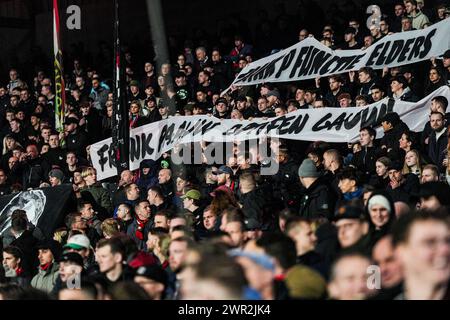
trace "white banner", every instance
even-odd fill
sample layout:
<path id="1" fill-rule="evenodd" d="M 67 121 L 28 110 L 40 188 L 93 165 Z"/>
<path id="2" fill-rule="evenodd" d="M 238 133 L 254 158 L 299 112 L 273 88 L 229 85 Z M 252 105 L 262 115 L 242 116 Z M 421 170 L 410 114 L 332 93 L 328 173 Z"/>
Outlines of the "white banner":
<path id="1" fill-rule="evenodd" d="M 342 73 L 359 69 L 365 66 L 375 69 L 381 69 L 385 67 L 401 66 L 407 64 L 413 63 L 442 55 L 450 46 L 450 17 L 440 22 L 421 30 L 410 31 L 392 34 L 384 37 L 365 50 L 332 50 L 324 45 L 314 38 L 308 38 L 288 48 L 252 63 L 245 67 L 236 78 L 232 85 L 237 86 L 243 86 L 269 82 L 281 82 L 302 80 Z M 226 93 L 231 87 L 221 93 Z"/>
<path id="2" fill-rule="evenodd" d="M 397 101 L 388 98 L 365 107 L 337 108 L 328 108 L 300 110 L 278 117 L 267 119 L 258 119 L 241 121 L 228 119 L 223 120 L 208 116 L 178 116 L 133 129 L 130 133 L 130 170 L 139 169 L 140 162 L 145 159 L 156 159 L 179 144 L 205 141 L 209 142 L 232 141 L 241 141 L 260 138 L 266 136 L 308 141 L 349 142 L 357 140 L 359 135 L 359 129 L 365 126 L 374 125 L 388 112 L 396 112 L 412 131 L 422 131 L 428 119 L 430 102 L 434 96 L 442 95 L 450 100 L 450 87 L 444 86 L 416 103 Z M 112 139 L 110 138 L 91 145 L 90 156 L 99 180 L 117 175 L 112 152 Z M 383 136 L 381 127 L 377 127 L 377 139 Z"/>

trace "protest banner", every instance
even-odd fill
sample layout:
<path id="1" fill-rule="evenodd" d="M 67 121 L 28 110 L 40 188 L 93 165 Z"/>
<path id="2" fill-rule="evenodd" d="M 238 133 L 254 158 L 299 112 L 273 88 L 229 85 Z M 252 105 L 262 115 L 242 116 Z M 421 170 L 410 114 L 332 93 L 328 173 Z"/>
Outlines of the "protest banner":
<path id="1" fill-rule="evenodd" d="M 365 107 L 337 108 L 328 108 L 300 110 L 278 117 L 268 119 L 240 120 L 227 119 L 223 120 L 208 116 L 177 116 L 136 128 L 131 130 L 129 143 L 130 147 L 130 170 L 138 169 L 141 161 L 145 159 L 158 159 L 161 154 L 170 150 L 179 144 L 205 141 L 210 142 L 231 141 L 241 141 L 260 138 L 265 136 L 308 141 L 347 142 L 355 141 L 358 137 L 360 128 L 371 125 L 376 126 L 377 130 L 377 138 L 381 138 L 383 134 L 378 121 L 388 112 L 396 112 L 412 131 L 422 131 L 428 119 L 430 101 L 434 96 L 442 95 L 450 100 L 450 89 L 446 85 L 416 103 L 397 101 L 387 98 Z M 94 166 L 97 170 L 97 176 L 99 180 L 117 175 L 112 139 L 110 138 L 91 145 L 90 154 Z"/>
<path id="2" fill-rule="evenodd" d="M 284 82 L 310 79 L 357 70 L 363 67 L 370 67 L 374 69 L 381 69 L 385 67 L 394 67 L 418 62 L 442 55 L 450 46 L 450 17 L 440 22 L 421 30 L 402 32 L 386 36 L 364 50 L 333 50 L 324 45 L 314 38 L 308 38 L 288 48 L 249 64 L 240 72 L 230 87 L 221 93 L 222 97 L 233 86 L 244 86 L 270 82 Z"/>

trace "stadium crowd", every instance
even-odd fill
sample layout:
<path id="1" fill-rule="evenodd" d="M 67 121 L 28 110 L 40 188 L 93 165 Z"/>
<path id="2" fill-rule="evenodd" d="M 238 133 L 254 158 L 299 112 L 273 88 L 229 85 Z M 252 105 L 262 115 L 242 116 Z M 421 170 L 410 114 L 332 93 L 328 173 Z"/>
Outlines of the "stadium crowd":
<path id="1" fill-rule="evenodd" d="M 173 162 L 169 151 L 158 160 L 143 160 L 138 171 L 125 170 L 117 177 L 98 181 L 89 154 L 89 145 L 111 136 L 113 109 L 112 83 L 80 58 L 74 58 L 70 65 L 66 60 L 67 113 L 62 134 L 55 130 L 55 86 L 50 74 L 40 69 L 31 82 L 20 78 L 20 67 L 9 70 L 9 82 L 0 85 L 0 136 L 3 146 L 0 168 L 0 195 L 4 196 L 32 189 L 72 184 L 78 210 L 65 213 L 64 224 L 49 237 L 30 222 L 24 209 L 16 209 L 11 216 L 11 225 L 1 232 L 2 264 L 0 275 L 0 298 L 5 299 L 369 299 L 450 299 L 450 193 L 448 163 L 448 100 L 442 95 L 429 100 L 430 114 L 429 121 L 422 132 L 412 132 L 396 113 L 387 113 L 380 122 L 385 135 L 379 139 L 373 126 L 361 128 L 359 142 L 342 144 L 291 140 L 267 141 L 272 151 L 270 159 L 279 165 L 278 172 L 269 176 L 259 174 L 264 164 L 252 150 L 235 143 L 232 154 L 225 156 L 222 163 L 180 165 Z M 324 108 L 358 108 L 385 99 L 415 102 L 441 87 L 449 85 L 450 50 L 428 61 L 380 70 L 365 67 L 357 71 L 304 81 L 235 87 L 224 96 L 219 96 L 246 65 L 274 51 L 265 40 L 270 28 L 283 28 L 282 17 L 277 21 L 261 24 L 257 39 L 248 39 L 236 32 L 232 46 L 224 49 L 219 40 L 197 43 L 187 40 L 174 61 L 163 63 L 157 71 L 154 62 L 134 63 L 133 52 L 125 52 L 130 129 L 171 117 L 205 114 L 222 119 L 248 120 L 280 116 L 301 109 Z M 289 40 L 295 43 L 312 35 L 334 50 L 366 48 L 388 34 L 424 28 L 449 17 L 450 9 L 444 4 L 426 8 L 426 1 L 407 0 L 394 4 L 378 25 L 368 28 L 357 19 L 349 19 L 345 25 L 324 25 L 321 33 L 311 33 L 308 24 L 298 30 L 298 38 Z"/>

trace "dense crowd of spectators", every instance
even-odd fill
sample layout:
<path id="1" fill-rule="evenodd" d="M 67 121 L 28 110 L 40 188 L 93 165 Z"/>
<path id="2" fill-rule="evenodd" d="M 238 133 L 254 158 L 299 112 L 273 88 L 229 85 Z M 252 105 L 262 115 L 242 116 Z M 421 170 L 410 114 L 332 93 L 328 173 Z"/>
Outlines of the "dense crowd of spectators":
<path id="1" fill-rule="evenodd" d="M 385 135 L 379 140 L 373 127 L 360 128 L 360 140 L 355 143 L 333 144 L 322 141 L 269 140 L 271 159 L 280 167 L 275 174 L 267 176 L 259 174 L 264 164 L 252 150 L 233 143 L 232 154 L 224 156 L 223 163 L 178 165 L 171 160 L 171 151 L 159 159 L 142 161 L 139 170 L 121 172 L 120 176 L 99 182 L 89 156 L 89 145 L 112 135 L 113 98 L 112 83 L 79 59 L 75 59 L 67 76 L 67 112 L 62 133 L 55 131 L 55 105 L 54 81 L 43 71 L 39 71 L 31 83 L 20 78 L 19 68 L 9 70 L 10 81 L 0 86 L 0 136 L 3 146 L 0 168 L 0 196 L 37 188 L 50 188 L 63 184 L 72 184 L 78 207 L 75 212 L 65 212 L 65 224 L 49 236 L 30 223 L 26 211 L 18 209 L 13 212 L 10 227 L 1 231 L 3 266 L 0 275 L 0 298 L 9 299 L 200 299 L 448 299 L 450 272 L 450 187 L 448 183 L 448 100 L 443 95 L 431 98 L 429 121 L 422 132 L 412 132 L 396 113 L 387 113 L 380 122 Z M 125 53 L 129 120 L 129 129 L 172 117 L 204 114 L 223 119 L 247 120 L 280 116 L 301 109 L 324 108 L 358 108 L 385 99 L 415 102 L 442 86 L 449 86 L 450 51 L 429 61 L 381 70 L 366 69 L 305 81 L 235 87 L 222 98 L 220 94 L 243 68 L 272 49 L 250 44 L 243 36 L 236 34 L 232 48 L 193 46 L 190 40 L 174 61 L 163 63 L 158 71 L 153 61 L 135 66 L 132 52 Z M 392 5 L 392 11 L 369 29 L 356 19 L 350 19 L 347 25 L 324 25 L 322 34 L 312 34 L 307 27 L 299 29 L 298 42 L 312 35 L 335 50 L 366 48 L 389 34 L 424 28 L 449 16 L 450 9 L 444 5 L 426 8 L 423 1 L 406 0 Z"/>

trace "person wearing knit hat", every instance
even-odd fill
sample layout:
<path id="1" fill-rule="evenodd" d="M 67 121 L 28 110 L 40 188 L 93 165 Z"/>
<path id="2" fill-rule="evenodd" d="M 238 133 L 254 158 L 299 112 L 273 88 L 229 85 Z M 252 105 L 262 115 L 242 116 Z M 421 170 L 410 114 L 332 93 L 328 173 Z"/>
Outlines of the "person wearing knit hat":
<path id="1" fill-rule="evenodd" d="M 444 206 L 450 206 L 450 186 L 446 183 L 439 181 L 434 182 L 427 182 L 421 185 L 419 193 L 420 201 L 420 205 L 421 209 L 425 209 L 434 210 Z"/>
<path id="2" fill-rule="evenodd" d="M 380 194 L 376 194 L 371 196 L 371 198 L 369 198 L 367 206 L 371 221 L 374 225 L 376 229 L 380 229 L 386 225 L 389 221 L 394 209 L 389 200 L 385 196 Z"/>
<path id="3" fill-rule="evenodd" d="M 140 285 L 147 293 L 152 299 L 156 300 L 160 300 L 164 298 L 164 293 L 166 288 L 168 284 L 168 278 L 167 274 L 162 267 L 156 264 L 140 266 L 136 271 L 134 278 L 134 282 Z"/>
<path id="4" fill-rule="evenodd" d="M 325 280 L 319 273 L 312 269 L 306 266 L 302 265 L 295 265 L 288 270 L 285 277 L 285 282 L 288 289 L 290 298 L 297 299 L 321 299 L 325 297 L 326 293 L 326 287 L 327 285 Z"/>
<path id="5" fill-rule="evenodd" d="M 274 97 L 277 99 L 280 99 L 280 94 L 278 90 L 276 89 L 272 90 L 271 90 L 267 93 L 266 97 L 269 98 L 273 96 Z"/>
<path id="6" fill-rule="evenodd" d="M 62 184 L 64 180 L 64 174 L 62 171 L 62 170 L 55 168 L 56 169 L 52 169 L 49 173 L 49 181 L 52 187 Z"/>
<path id="7" fill-rule="evenodd" d="M 308 218 L 314 218 L 325 217 L 329 219 L 333 218 L 332 207 L 332 202 L 329 196 L 330 192 L 328 186 L 320 179 L 321 173 L 317 169 L 313 161 L 309 159 L 305 159 L 300 166 L 298 170 L 298 174 L 301 183 L 306 189 L 300 201 L 299 215 Z"/>
<path id="8" fill-rule="evenodd" d="M 309 178 L 317 178 L 321 175 L 320 174 L 317 170 L 317 168 L 312 160 L 308 159 L 305 159 L 300 166 L 298 170 L 298 174 L 300 178 L 304 177 Z"/>

